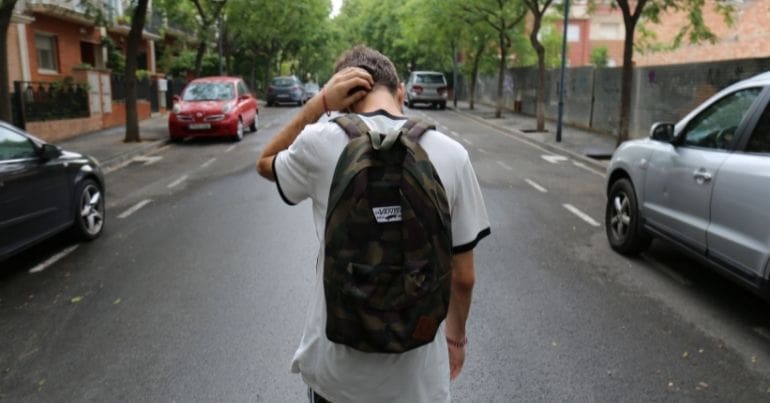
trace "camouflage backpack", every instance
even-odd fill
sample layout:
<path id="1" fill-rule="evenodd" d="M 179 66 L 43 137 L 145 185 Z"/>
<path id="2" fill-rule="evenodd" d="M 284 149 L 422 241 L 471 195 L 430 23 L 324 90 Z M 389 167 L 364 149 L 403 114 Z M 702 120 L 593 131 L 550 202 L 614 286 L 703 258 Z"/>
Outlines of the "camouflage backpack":
<path id="1" fill-rule="evenodd" d="M 351 139 L 338 160 L 332 182 L 326 216 L 324 282 L 327 315 L 326 334 L 329 340 L 366 352 L 401 353 L 428 343 L 434 339 L 439 325 L 446 316 L 450 295 L 452 245 L 449 208 L 444 188 L 426 153 L 417 142 L 425 131 L 434 128 L 416 120 L 408 120 L 399 131 L 386 135 L 374 132 L 355 114 L 335 118 Z"/>

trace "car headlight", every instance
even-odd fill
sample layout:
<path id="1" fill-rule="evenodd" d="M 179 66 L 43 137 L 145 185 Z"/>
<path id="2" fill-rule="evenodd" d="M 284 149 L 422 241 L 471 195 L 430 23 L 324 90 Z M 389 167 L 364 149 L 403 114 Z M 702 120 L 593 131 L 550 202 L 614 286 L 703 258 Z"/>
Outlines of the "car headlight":
<path id="1" fill-rule="evenodd" d="M 224 114 L 231 112 L 234 108 L 235 107 L 234 103 L 229 103 L 224 106 L 222 110 L 222 113 L 226 113 Z"/>
<path id="2" fill-rule="evenodd" d="M 181 108 L 179 104 L 177 103 L 176 105 L 175 103 L 172 109 L 172 113 L 174 114 L 177 114 L 181 112 Z"/>

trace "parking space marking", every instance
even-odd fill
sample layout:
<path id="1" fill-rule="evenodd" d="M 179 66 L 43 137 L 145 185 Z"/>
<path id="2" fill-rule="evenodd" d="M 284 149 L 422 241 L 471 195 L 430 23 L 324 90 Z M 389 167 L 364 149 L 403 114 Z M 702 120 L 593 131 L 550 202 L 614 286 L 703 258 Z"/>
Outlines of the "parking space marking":
<path id="1" fill-rule="evenodd" d="M 500 160 L 496 161 L 499 165 L 508 170 L 512 170 L 514 169 L 502 161 L 498 161 Z"/>
<path id="2" fill-rule="evenodd" d="M 587 214 L 583 212 L 574 206 L 570 204 L 563 204 L 563 207 L 584 221 L 591 225 L 595 227 L 599 227 L 600 223 L 595 220 Z"/>
<path id="3" fill-rule="evenodd" d="M 567 157 L 560 155 L 553 154 L 549 154 L 547 155 L 541 155 L 541 158 L 552 164 L 557 164 L 560 162 L 567 161 L 568 159 Z"/>
<path id="4" fill-rule="evenodd" d="M 228 153 L 235 149 L 236 145 L 232 145 L 230 146 L 223 152 Z"/>
<path id="5" fill-rule="evenodd" d="M 177 186 L 187 179 L 188 177 L 188 175 L 183 175 L 183 176 L 179 178 L 166 186 L 169 188 L 173 188 Z"/>
<path id="6" fill-rule="evenodd" d="M 534 188 L 542 193 L 547 193 L 547 189 L 539 184 L 531 180 L 532 179 L 525 178 L 524 181 Z"/>
<path id="7" fill-rule="evenodd" d="M 603 172 L 597 171 L 581 162 L 575 161 L 573 159 L 572 163 L 576 166 L 596 175 L 603 177 L 605 177 L 605 175 Z"/>
<path id="8" fill-rule="evenodd" d="M 50 266 L 68 255 L 78 248 L 80 244 L 78 244 L 68 247 L 56 254 L 52 256 L 43 262 L 35 266 L 28 271 L 30 273 L 38 273 L 43 271 Z"/>
<path id="9" fill-rule="evenodd" d="M 210 159 L 206 161 L 202 164 L 201 163 L 200 168 L 205 168 L 207 167 L 216 161 L 216 158 L 210 158 Z"/>
<path id="10" fill-rule="evenodd" d="M 151 202 L 153 200 L 147 199 L 141 201 L 127 210 L 122 213 L 118 215 L 118 218 L 122 219 L 126 218 L 140 209 Z"/>

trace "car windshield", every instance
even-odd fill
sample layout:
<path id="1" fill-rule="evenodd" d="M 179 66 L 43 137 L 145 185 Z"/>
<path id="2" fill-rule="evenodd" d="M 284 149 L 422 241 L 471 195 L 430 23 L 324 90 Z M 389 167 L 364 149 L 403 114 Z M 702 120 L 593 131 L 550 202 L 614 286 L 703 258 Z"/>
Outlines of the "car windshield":
<path id="1" fill-rule="evenodd" d="M 184 93 L 183 98 L 184 101 L 195 101 L 218 100 L 229 100 L 234 98 L 235 91 L 233 85 L 229 83 L 193 83 L 188 86 Z"/>
<path id="2" fill-rule="evenodd" d="M 284 87 L 290 86 L 295 84 L 295 82 L 292 78 L 288 78 L 285 77 L 281 78 L 275 78 L 271 81 L 273 86 Z"/>
<path id="3" fill-rule="evenodd" d="M 309 83 L 304 86 L 305 90 L 308 91 L 317 92 L 319 89 L 319 85 L 314 83 Z"/>
<path id="4" fill-rule="evenodd" d="M 433 84 L 443 84 L 444 80 L 443 75 L 439 74 L 418 74 L 415 81 L 416 83 Z"/>

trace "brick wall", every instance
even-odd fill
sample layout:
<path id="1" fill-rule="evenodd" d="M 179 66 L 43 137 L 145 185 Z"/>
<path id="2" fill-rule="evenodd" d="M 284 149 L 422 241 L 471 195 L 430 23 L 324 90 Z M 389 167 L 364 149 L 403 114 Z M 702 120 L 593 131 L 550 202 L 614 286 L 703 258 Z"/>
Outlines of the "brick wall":
<path id="1" fill-rule="evenodd" d="M 43 15 L 35 14 L 35 21 L 27 25 L 27 40 L 30 62 L 31 80 L 48 82 L 59 80 L 72 74 L 72 68 L 82 62 L 81 57 L 80 42 L 100 43 L 99 31 L 93 27 L 89 27 Z M 58 73 L 41 72 L 39 67 L 35 39 L 35 33 L 52 34 L 56 36 L 57 45 Z"/>
<path id="2" fill-rule="evenodd" d="M 728 27 L 720 15 L 713 10 L 714 0 L 707 0 L 704 9 L 704 22 L 717 36 L 720 40 L 715 44 L 704 43 L 696 45 L 684 44 L 680 48 L 673 51 L 642 54 L 637 53 L 634 59 L 637 66 L 643 66 L 700 62 L 765 57 L 770 56 L 770 4 L 770 0 L 745 0 L 742 4 L 733 3 L 737 11 L 734 15 L 735 23 L 732 27 Z M 659 40 L 669 44 L 687 18 L 684 13 L 673 13 L 663 18 L 660 25 L 648 25 L 658 36 Z"/>
<path id="3" fill-rule="evenodd" d="M 125 103 L 120 101 L 112 101 L 112 113 L 101 115 L 102 128 L 106 128 L 124 125 L 126 117 Z M 150 101 L 138 100 L 137 105 L 139 120 L 143 120 L 149 118 L 151 115 L 151 106 L 149 102 Z"/>
<path id="4" fill-rule="evenodd" d="M 28 122 L 26 125 L 26 130 L 44 140 L 50 142 L 55 142 L 89 132 L 92 132 L 101 129 L 101 116 L 97 115 L 92 117 L 51 121 L 35 122 Z"/>

